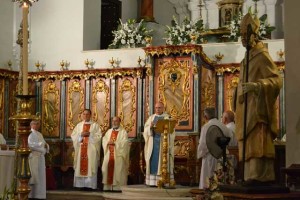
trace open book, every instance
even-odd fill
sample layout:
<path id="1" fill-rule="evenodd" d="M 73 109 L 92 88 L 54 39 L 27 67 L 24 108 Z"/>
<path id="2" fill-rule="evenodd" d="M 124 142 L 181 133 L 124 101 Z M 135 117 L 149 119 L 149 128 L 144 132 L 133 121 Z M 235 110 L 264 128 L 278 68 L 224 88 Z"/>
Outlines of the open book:
<path id="1" fill-rule="evenodd" d="M 159 120 L 164 119 L 164 116 L 158 116 L 156 115 L 153 120 L 154 127 L 158 121 Z"/>

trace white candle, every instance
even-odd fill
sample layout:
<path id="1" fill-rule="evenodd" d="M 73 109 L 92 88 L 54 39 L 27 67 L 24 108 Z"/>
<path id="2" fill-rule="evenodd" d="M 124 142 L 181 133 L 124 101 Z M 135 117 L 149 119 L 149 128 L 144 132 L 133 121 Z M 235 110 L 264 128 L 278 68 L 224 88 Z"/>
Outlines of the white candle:
<path id="1" fill-rule="evenodd" d="M 23 40 L 22 61 L 23 67 L 22 65 L 23 75 L 23 95 L 28 95 L 28 12 L 29 8 L 27 4 L 25 2 L 22 7 L 23 15 Z"/>

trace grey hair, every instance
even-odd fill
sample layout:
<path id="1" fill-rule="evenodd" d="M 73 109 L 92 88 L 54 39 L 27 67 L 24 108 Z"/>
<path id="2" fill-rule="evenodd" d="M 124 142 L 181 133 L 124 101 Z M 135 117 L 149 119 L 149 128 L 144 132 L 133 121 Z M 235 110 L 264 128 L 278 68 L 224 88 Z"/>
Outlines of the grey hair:
<path id="1" fill-rule="evenodd" d="M 217 118 L 216 117 L 216 111 L 214 107 L 208 107 L 204 109 L 204 115 L 209 119 Z"/>
<path id="2" fill-rule="evenodd" d="M 38 120 L 32 120 L 30 123 L 30 125 L 37 124 L 41 122 Z"/>

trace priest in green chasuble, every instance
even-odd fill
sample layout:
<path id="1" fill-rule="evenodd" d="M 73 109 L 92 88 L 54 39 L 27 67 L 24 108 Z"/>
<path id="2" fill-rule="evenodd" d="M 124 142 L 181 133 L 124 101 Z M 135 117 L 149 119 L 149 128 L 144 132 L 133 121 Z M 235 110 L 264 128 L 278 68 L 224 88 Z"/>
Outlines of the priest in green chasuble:
<path id="1" fill-rule="evenodd" d="M 162 153 L 163 134 L 155 131 L 155 125 L 159 119 L 169 119 L 169 115 L 164 112 L 164 104 L 160 102 L 155 104 L 155 114 L 151 115 L 145 124 L 143 136 L 145 141 L 144 153 L 146 165 L 146 185 L 151 186 L 158 186 L 158 181 L 161 179 Z M 168 171 L 170 174 L 170 181 L 174 180 L 174 175 L 173 171 L 174 167 L 174 145 L 175 133 L 169 135 L 169 142 L 168 140 L 170 154 L 168 162 Z"/>
<path id="2" fill-rule="evenodd" d="M 74 161 L 74 187 L 83 188 L 97 189 L 97 179 L 98 165 L 100 157 L 100 152 L 101 136 L 102 138 L 101 131 L 99 125 L 91 120 L 91 110 L 85 109 L 82 115 L 83 121 L 77 124 L 73 131 L 71 136 L 73 144 L 75 150 Z"/>
<path id="3" fill-rule="evenodd" d="M 275 180 L 274 169 L 274 163 L 275 151 L 273 141 L 276 137 L 278 133 L 277 126 L 277 115 L 275 105 L 278 96 L 282 85 L 282 80 L 278 71 L 277 67 L 274 63 L 263 43 L 258 40 L 258 32 L 260 24 L 259 20 L 250 13 L 247 13 L 241 21 L 241 29 L 242 43 L 245 48 L 247 45 L 247 35 L 248 25 L 250 25 L 252 30 L 249 39 L 249 57 L 248 82 L 245 82 L 245 77 L 246 55 L 241 64 L 240 79 L 237 89 L 236 97 L 234 101 L 234 107 L 236 111 L 236 136 L 238 141 L 240 161 L 242 158 L 243 140 L 246 139 L 245 163 L 244 177 L 247 184 L 255 184 L 259 182 L 267 182 Z M 243 137 L 244 117 L 244 113 L 245 95 L 247 92 L 247 104 L 246 138 Z"/>
<path id="4" fill-rule="evenodd" d="M 112 120 L 112 128 L 107 131 L 102 140 L 103 151 L 104 153 L 104 158 L 102 166 L 102 174 L 103 178 L 102 182 L 104 185 L 103 191 L 120 191 L 122 186 L 127 185 L 127 181 L 129 164 L 129 150 L 128 135 L 125 129 L 120 125 L 121 121 L 120 117 L 114 117 Z"/>

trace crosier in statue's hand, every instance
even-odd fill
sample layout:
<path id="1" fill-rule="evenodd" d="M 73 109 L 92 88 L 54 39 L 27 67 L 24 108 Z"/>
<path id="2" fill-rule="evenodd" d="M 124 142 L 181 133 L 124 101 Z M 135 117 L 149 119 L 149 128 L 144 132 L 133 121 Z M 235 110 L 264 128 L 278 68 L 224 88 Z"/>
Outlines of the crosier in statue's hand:
<path id="1" fill-rule="evenodd" d="M 257 93 L 258 91 L 258 84 L 253 82 L 249 82 L 247 83 L 242 83 L 242 87 L 243 93 L 244 94 L 251 92 L 253 92 Z"/>

